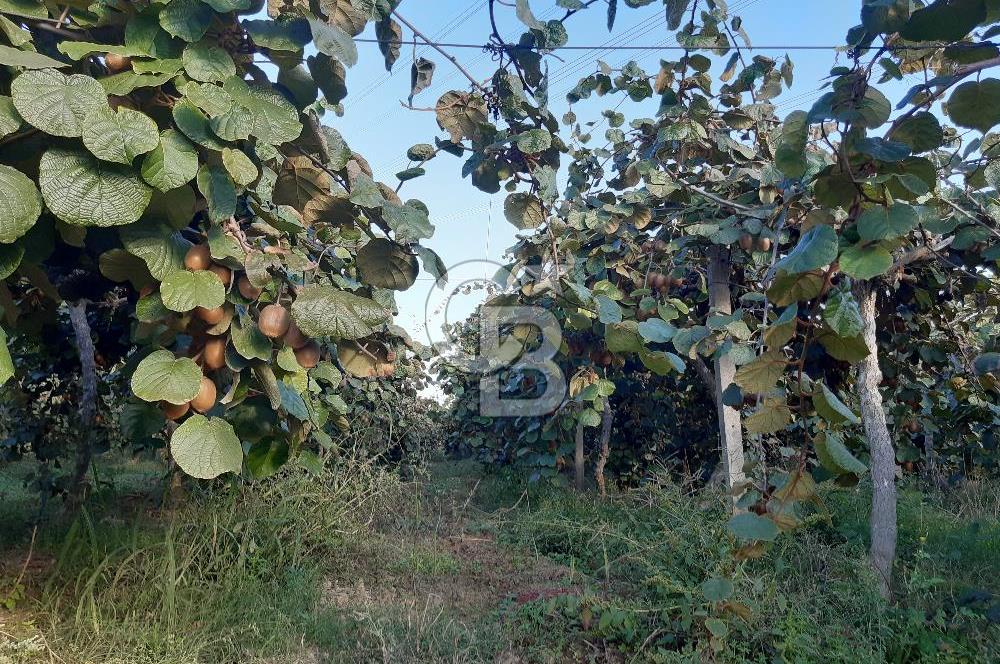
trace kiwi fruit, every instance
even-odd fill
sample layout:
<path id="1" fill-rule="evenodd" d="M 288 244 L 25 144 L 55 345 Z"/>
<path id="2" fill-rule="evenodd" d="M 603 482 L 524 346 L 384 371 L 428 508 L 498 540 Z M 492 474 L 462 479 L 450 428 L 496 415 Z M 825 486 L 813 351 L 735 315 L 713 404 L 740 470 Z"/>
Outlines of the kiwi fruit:
<path id="1" fill-rule="evenodd" d="M 755 247 L 758 251 L 765 252 L 770 250 L 772 244 L 770 238 L 760 237 L 756 239 Z"/>
<path id="2" fill-rule="evenodd" d="M 190 403 L 185 403 L 177 405 L 167 402 L 162 402 L 161 406 L 165 417 L 169 420 L 175 421 L 184 416 L 190 409 Z"/>
<path id="3" fill-rule="evenodd" d="M 754 239 L 749 233 L 744 233 L 740 235 L 738 242 L 741 249 L 745 251 L 751 251 L 754 246 Z"/>
<path id="4" fill-rule="evenodd" d="M 228 288 L 231 282 L 232 276 L 232 272 L 228 267 L 218 264 L 213 264 L 207 269 L 218 277 L 223 284 Z"/>
<path id="5" fill-rule="evenodd" d="M 272 339 L 283 337 L 289 329 L 291 322 L 290 316 L 288 310 L 278 304 L 271 304 L 266 306 L 261 310 L 258 322 L 258 326 L 261 332 L 266 336 Z"/>
<path id="6" fill-rule="evenodd" d="M 309 343 L 310 339 L 303 334 L 293 320 L 289 325 L 287 332 L 284 334 L 283 339 L 284 343 L 294 349 L 297 350 L 305 346 Z"/>
<path id="7" fill-rule="evenodd" d="M 216 403 L 217 390 L 214 382 L 204 375 L 201 379 L 200 389 L 196 397 L 190 401 L 190 405 L 196 412 L 203 413 L 209 411 Z"/>
<path id="8" fill-rule="evenodd" d="M 113 53 L 107 53 L 105 56 L 105 63 L 110 73 L 113 74 L 119 73 L 131 67 L 131 58 Z"/>
<path id="9" fill-rule="evenodd" d="M 314 341 L 310 341 L 294 351 L 295 356 L 297 361 L 300 366 L 306 369 L 314 368 L 318 364 L 320 357 L 320 348 L 318 343 Z"/>
<path id="10" fill-rule="evenodd" d="M 208 269 L 212 263 L 209 248 L 205 245 L 194 245 L 188 251 L 185 257 L 185 266 L 188 270 L 199 271 Z"/>
<path id="11" fill-rule="evenodd" d="M 237 287 L 241 295 L 248 300 L 256 300 L 262 292 L 262 289 L 255 287 L 245 275 L 237 279 Z"/>
<path id="12" fill-rule="evenodd" d="M 214 337 L 207 340 L 203 349 L 203 356 L 204 366 L 211 370 L 216 370 L 224 367 L 226 363 L 225 359 L 227 340 L 223 337 Z"/>
<path id="13" fill-rule="evenodd" d="M 195 310 L 195 315 L 200 319 L 209 325 L 217 325 L 225 319 L 225 308 L 221 306 L 213 309 L 207 309 L 203 307 L 197 307 Z"/>

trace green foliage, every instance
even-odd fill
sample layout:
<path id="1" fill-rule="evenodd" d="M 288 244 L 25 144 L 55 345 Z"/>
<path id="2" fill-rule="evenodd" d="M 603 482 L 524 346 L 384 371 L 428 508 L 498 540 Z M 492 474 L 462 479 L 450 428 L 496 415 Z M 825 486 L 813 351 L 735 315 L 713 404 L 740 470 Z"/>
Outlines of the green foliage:
<path id="1" fill-rule="evenodd" d="M 0 119 L 4 145 L 0 165 L 0 202 L 5 336 L 35 340 L 42 324 L 62 302 L 118 300 L 134 318 L 123 339 L 141 350 L 135 356 L 119 346 L 107 360 L 118 365 L 139 400 L 162 403 L 171 418 L 183 418 L 170 447 L 181 468 L 202 479 L 242 471 L 243 445 L 226 420 L 240 421 L 244 402 L 259 392 L 273 410 L 267 433 L 281 453 L 255 451 L 251 472 L 259 475 L 306 451 L 312 455 L 350 425 L 340 408 L 343 377 L 321 383 L 308 374 L 322 359 L 337 361 L 337 342 L 356 341 L 382 363 L 366 378 L 416 374 L 424 351 L 391 326 L 391 289 L 403 290 L 415 283 L 418 252 L 438 280 L 446 277 L 439 258 L 418 242 L 434 233 L 427 209 L 416 199 L 403 203 L 388 186 L 374 181 L 369 167 L 321 117 L 346 94 L 346 70 L 358 61 L 353 38 L 371 21 L 386 21 L 395 4 L 341 1 L 309 7 L 297 2 L 274 6 L 269 19 L 243 19 L 261 8 L 248 0 L 175 0 L 170 2 L 67 8 L 67 34 L 45 32 L 35 19 L 54 20 L 62 9 L 29 2 L 0 4 L 6 33 L 20 35 L 0 52 Z M 216 398 L 210 419 L 185 413 L 205 375 L 214 384 Z M 265 78 L 254 59 L 267 58 L 279 68 L 278 86 Z M 305 68 L 304 46 L 317 48 L 326 66 Z M 68 276 L 60 255 L 70 245 L 79 255 Z M 274 303 L 282 306 L 269 326 L 260 313 Z M 40 284 L 48 303 L 29 295 L 30 283 Z M 289 309 L 299 336 L 285 337 Z M 16 373 L 6 360 L 1 374 L 5 382 Z M 82 292 L 74 279 L 92 280 Z M 336 97 L 319 101 L 318 89 Z"/>

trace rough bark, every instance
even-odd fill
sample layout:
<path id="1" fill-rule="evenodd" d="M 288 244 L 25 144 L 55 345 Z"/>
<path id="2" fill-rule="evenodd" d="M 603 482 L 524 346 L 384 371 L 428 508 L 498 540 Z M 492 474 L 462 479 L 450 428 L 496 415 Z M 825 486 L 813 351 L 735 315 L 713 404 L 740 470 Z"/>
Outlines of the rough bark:
<path id="1" fill-rule="evenodd" d="M 717 357 L 714 362 L 714 395 L 717 406 L 722 459 L 727 485 L 730 490 L 740 485 L 745 481 L 744 467 L 744 451 L 742 433 L 741 416 L 739 411 L 724 404 L 722 400 L 722 394 L 733 381 L 736 371 L 735 361 L 731 356 Z M 709 263 L 708 272 L 710 307 L 718 313 L 726 315 L 733 313 L 729 282 L 731 271 L 730 256 L 728 250 L 713 245 L 708 252 Z"/>
<path id="2" fill-rule="evenodd" d="M 871 542 L 870 551 L 871 563 L 877 575 L 881 594 L 886 599 L 891 598 L 892 569 L 894 564 L 897 535 L 896 506 L 897 508 L 895 454 L 879 388 L 882 378 L 878 362 L 878 349 L 876 335 L 876 291 L 873 284 L 862 282 L 855 285 L 855 296 L 859 304 L 863 325 L 862 335 L 870 351 L 869 355 L 859 363 L 857 386 L 863 426 L 870 449 L 873 492 L 870 525 Z"/>
<path id="3" fill-rule="evenodd" d="M 584 442 L 584 424 L 578 421 L 575 434 L 575 457 L 574 461 L 575 477 L 575 487 L 578 492 L 584 491 L 585 479 Z"/>
<path id="4" fill-rule="evenodd" d="M 706 388 L 713 400 L 717 400 L 718 396 L 716 392 L 715 377 L 702 358 L 698 355 L 692 363 L 696 372 Z"/>
<path id="5" fill-rule="evenodd" d="M 938 457 L 934 442 L 934 436 L 932 432 L 925 431 L 923 438 L 925 464 L 924 465 L 924 480 L 939 490 L 943 489 L 945 483 L 938 464 Z"/>
<path id="6" fill-rule="evenodd" d="M 79 434 L 73 471 L 68 487 L 68 505 L 73 506 L 78 505 L 82 499 L 83 483 L 92 459 L 92 429 L 97 410 L 97 383 L 95 350 L 87 317 L 87 304 L 84 299 L 70 305 L 69 310 L 70 319 L 81 364 L 81 400 L 78 414 Z"/>
<path id="7" fill-rule="evenodd" d="M 613 412 L 609 398 L 605 397 L 603 402 L 604 406 L 602 414 L 602 420 L 600 441 L 599 456 L 595 468 L 595 477 L 601 497 L 606 497 L 606 481 L 604 475 L 604 469 L 608 460 L 610 451 L 610 437 L 613 421 Z"/>

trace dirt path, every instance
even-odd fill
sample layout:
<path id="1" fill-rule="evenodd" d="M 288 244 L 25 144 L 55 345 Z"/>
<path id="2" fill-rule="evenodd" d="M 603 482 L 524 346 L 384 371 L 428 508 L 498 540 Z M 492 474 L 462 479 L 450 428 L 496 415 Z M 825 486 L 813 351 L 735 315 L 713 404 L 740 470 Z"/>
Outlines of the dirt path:
<path id="1" fill-rule="evenodd" d="M 582 592 L 579 574 L 532 552 L 509 547 L 498 540 L 499 524 L 505 510 L 486 511 L 478 498 L 480 484 L 464 467 L 449 463 L 432 466 L 429 478 L 412 486 L 412 498 L 404 501 L 405 508 L 376 525 L 377 535 L 369 540 L 367 550 L 349 552 L 347 560 L 367 562 L 362 568 L 338 570 L 328 579 L 323 600 L 328 606 L 350 617 L 378 642 L 383 661 L 493 661 L 511 663 L 526 661 L 519 654 L 517 636 L 509 627 L 511 613 L 536 600 Z M 451 645 L 433 656 L 443 640 L 449 640 Z M 425 644 L 423 653 L 411 650 L 414 644 Z M 489 651 L 496 653 L 483 660 Z"/>

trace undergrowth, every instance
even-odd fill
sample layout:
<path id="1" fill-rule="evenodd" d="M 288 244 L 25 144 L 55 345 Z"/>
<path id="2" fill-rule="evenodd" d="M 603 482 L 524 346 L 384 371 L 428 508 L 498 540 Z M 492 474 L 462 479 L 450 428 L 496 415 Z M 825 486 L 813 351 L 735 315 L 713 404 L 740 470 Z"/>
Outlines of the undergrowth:
<path id="1" fill-rule="evenodd" d="M 41 661 L 150 663 L 239 662 L 718 662 L 990 662 L 1000 641 L 1000 534 L 994 485 L 971 485 L 947 495 L 927 495 L 905 486 L 900 495 L 900 552 L 894 605 L 882 603 L 866 562 L 866 489 L 824 491 L 822 498 L 830 516 L 775 542 L 759 560 L 734 561 L 721 496 L 688 493 L 666 480 L 602 499 L 557 488 L 527 484 L 518 476 L 486 475 L 467 463 L 433 463 L 428 476 L 408 483 L 366 464 L 350 464 L 318 477 L 296 469 L 264 482 L 193 488 L 176 509 L 163 511 L 133 495 L 98 496 L 74 521 L 51 520 L 37 532 L 24 596 L 0 623 L 0 663 Z M 17 546 L 4 552 L 0 590 L 18 570 L 28 543 L 20 532 Z M 147 489 L 157 484 L 155 474 L 147 474 Z"/>

